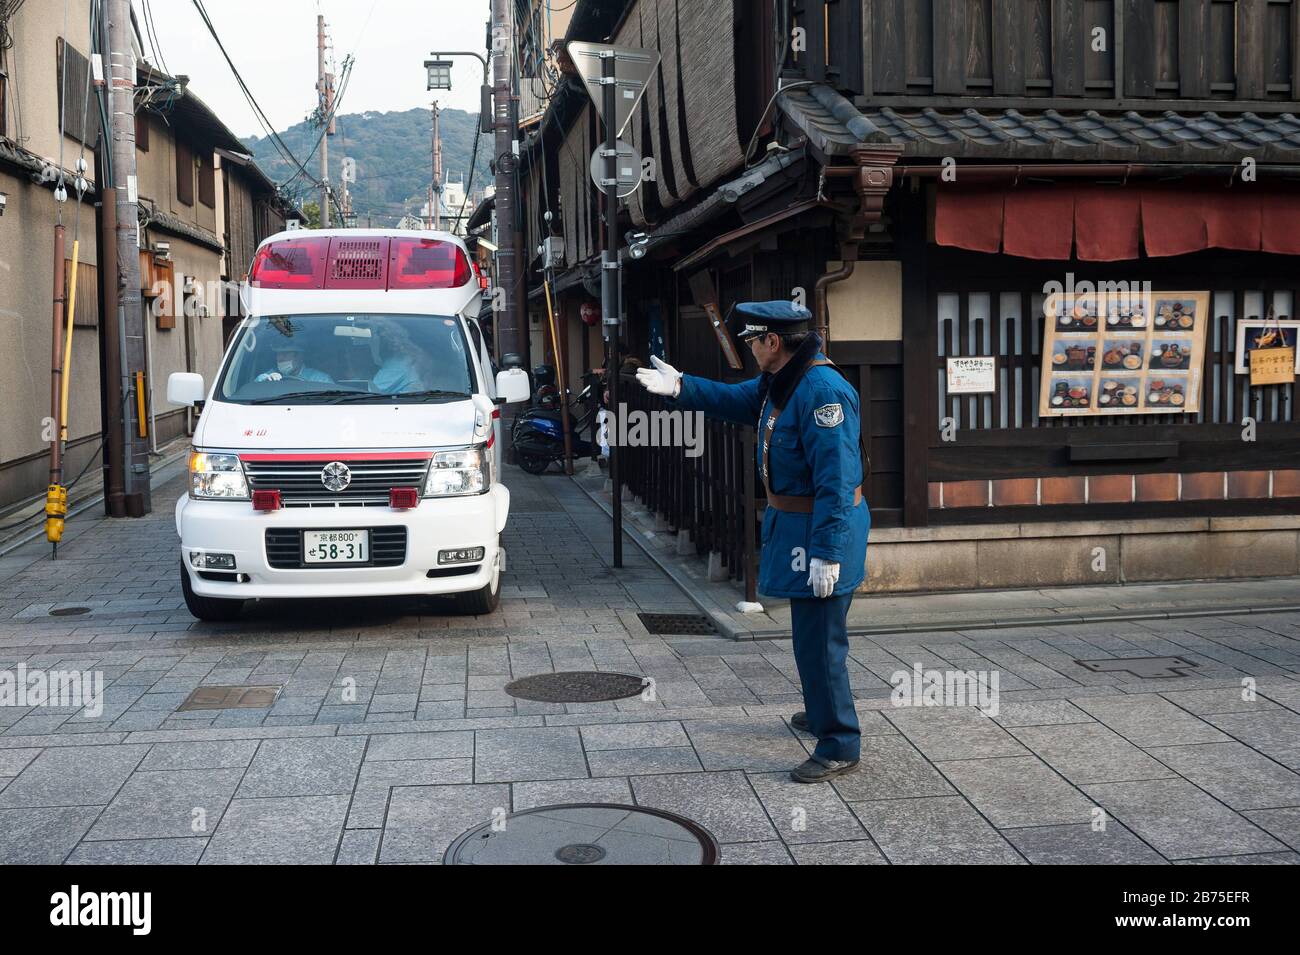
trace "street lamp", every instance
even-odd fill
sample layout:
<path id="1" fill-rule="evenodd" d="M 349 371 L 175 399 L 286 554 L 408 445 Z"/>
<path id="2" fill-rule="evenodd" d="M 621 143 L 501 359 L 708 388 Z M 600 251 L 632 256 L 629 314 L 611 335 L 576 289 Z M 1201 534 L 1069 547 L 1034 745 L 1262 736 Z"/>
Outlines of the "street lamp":
<path id="1" fill-rule="evenodd" d="M 451 72 L 452 62 L 448 60 L 437 59 L 423 61 L 427 72 L 427 90 L 451 90 Z"/>
<path id="2" fill-rule="evenodd" d="M 479 61 L 483 70 L 483 81 L 480 92 L 480 132 L 484 133 L 493 132 L 492 88 L 488 82 L 488 61 L 478 53 L 468 51 L 442 52 L 431 52 L 430 56 L 436 59 L 423 61 L 427 72 L 427 90 L 451 90 L 450 72 L 452 64 L 451 57 L 464 56 L 473 57 Z"/>

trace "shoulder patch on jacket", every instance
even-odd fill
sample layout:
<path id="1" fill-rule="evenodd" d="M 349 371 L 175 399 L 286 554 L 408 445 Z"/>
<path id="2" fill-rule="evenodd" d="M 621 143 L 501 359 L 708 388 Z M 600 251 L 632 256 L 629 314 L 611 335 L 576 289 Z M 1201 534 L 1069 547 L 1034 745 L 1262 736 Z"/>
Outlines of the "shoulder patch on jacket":
<path id="1" fill-rule="evenodd" d="M 838 403 L 824 405 L 815 409 L 813 413 L 816 424 L 821 427 L 828 428 L 835 427 L 842 423 L 844 419 L 842 405 Z"/>

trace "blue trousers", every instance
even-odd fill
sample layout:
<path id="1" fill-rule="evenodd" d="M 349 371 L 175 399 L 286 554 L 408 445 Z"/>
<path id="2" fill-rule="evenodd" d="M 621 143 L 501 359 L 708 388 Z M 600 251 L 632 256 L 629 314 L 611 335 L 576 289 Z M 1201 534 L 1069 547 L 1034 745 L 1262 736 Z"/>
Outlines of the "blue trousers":
<path id="1" fill-rule="evenodd" d="M 825 598 L 791 598 L 794 655 L 801 682 L 805 708 L 811 731 L 819 740 L 814 752 L 819 757 L 834 760 L 857 760 L 860 756 L 860 729 L 850 688 L 846 662 L 848 651 L 846 620 L 853 593 Z"/>

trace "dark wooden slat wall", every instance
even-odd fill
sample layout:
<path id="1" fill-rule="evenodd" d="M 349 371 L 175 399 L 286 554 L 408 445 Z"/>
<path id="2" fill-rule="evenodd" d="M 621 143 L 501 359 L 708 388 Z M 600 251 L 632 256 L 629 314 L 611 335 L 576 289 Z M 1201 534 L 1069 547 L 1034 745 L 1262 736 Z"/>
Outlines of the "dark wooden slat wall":
<path id="1" fill-rule="evenodd" d="M 1085 58 L 1090 38 L 1090 29 L 1084 18 L 1084 0 L 1052 0 L 1052 75 L 1054 96 L 1083 96 L 1085 85 Z"/>
<path id="2" fill-rule="evenodd" d="M 907 90 L 906 35 L 904 28 L 906 24 L 905 0 L 863 0 L 871 4 L 872 56 L 873 82 L 875 93 L 903 93 Z"/>
<path id="3" fill-rule="evenodd" d="M 960 94 L 968 92 L 965 71 L 965 59 L 967 36 L 967 8 L 965 0 L 933 0 L 934 22 L 942 27 L 933 31 L 933 92 L 937 94 Z"/>
<path id="4" fill-rule="evenodd" d="M 1295 98 L 1300 87 L 1300 0 L 798 0 L 799 21 L 808 31 L 809 50 L 799 58 L 803 76 L 830 82 L 859 95 L 904 94 L 944 96 L 986 95 L 1066 97 L 1120 95 L 1124 98 L 1209 99 L 1256 101 Z M 824 16 L 830 24 L 824 41 L 830 61 L 820 54 Z M 1104 49 L 1094 49 L 1095 29 L 1105 30 Z M 841 35 L 851 29 L 857 43 Z"/>
<path id="5" fill-rule="evenodd" d="M 1289 12 L 1290 31 L 1291 89 L 1293 98 L 1300 98 L 1300 0 L 1292 0 Z"/>
<path id="6" fill-rule="evenodd" d="M 1267 0 L 1237 0 L 1236 72 L 1235 77 L 1237 98 L 1258 99 L 1265 97 L 1269 63 L 1259 52 L 1265 50 L 1265 29 L 1267 22 Z"/>
<path id="7" fill-rule="evenodd" d="M 992 68 L 994 93 L 998 95 L 1019 95 L 1025 92 L 1025 43 L 1027 24 L 1024 15 L 1026 6 L 1023 0 L 992 0 L 992 39 L 993 51 Z"/>
<path id="8" fill-rule="evenodd" d="M 1211 0 L 1178 0 L 1178 67 L 1179 95 L 1191 98 L 1207 98 L 1211 91 L 1209 48 L 1211 33 Z"/>

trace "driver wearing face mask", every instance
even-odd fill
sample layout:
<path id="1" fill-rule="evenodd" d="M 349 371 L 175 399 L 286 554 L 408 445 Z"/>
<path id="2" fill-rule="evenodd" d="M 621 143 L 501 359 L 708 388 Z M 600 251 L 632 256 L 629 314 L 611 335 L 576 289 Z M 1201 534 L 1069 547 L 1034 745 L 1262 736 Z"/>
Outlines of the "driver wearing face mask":
<path id="1" fill-rule="evenodd" d="M 287 342 L 277 345 L 275 352 L 276 356 L 276 369 L 267 371 L 257 376 L 256 381 L 296 380 L 327 383 L 334 383 L 334 379 L 327 373 L 306 366 L 304 360 L 304 350 L 301 344 L 293 342 Z"/>

